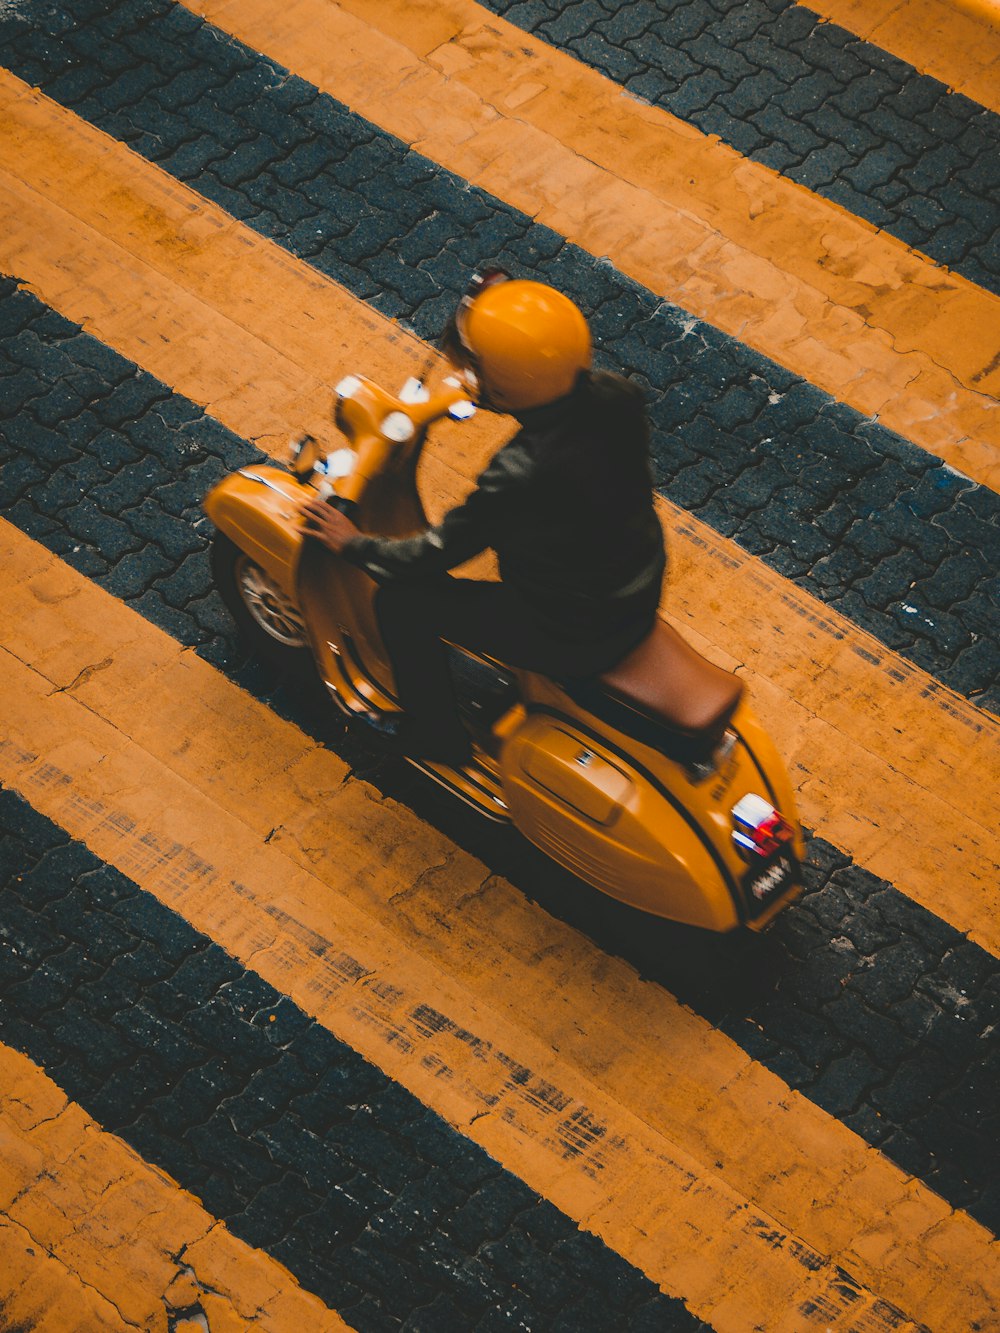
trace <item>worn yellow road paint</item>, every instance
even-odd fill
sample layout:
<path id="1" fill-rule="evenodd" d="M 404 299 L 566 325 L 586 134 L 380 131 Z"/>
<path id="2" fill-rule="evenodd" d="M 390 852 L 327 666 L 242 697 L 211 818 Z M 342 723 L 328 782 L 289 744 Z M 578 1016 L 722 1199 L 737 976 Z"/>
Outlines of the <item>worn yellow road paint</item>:
<path id="1" fill-rule="evenodd" d="M 613 264 L 645 286 L 753 346 L 853 406 L 880 419 L 976 480 L 999 486 L 1000 299 L 917 254 L 890 236 L 669 115 L 626 95 L 619 86 L 468 0 L 415 6 L 408 0 L 294 0 L 279 7 L 266 0 L 192 0 L 191 8 L 314 83 L 430 157 Z"/>
<path id="2" fill-rule="evenodd" d="M 300 1287 L 284 1266 L 240 1241 L 158 1168 L 151 1167 L 120 1139 L 102 1129 L 28 1058 L 0 1043 L 0 1312 L 4 1329 L 30 1329 L 37 1333 L 167 1333 L 169 1316 L 202 1314 L 211 1333 L 236 1333 L 250 1328 L 265 1333 L 333 1333 L 349 1325 Z"/>
<path id="3" fill-rule="evenodd" d="M 424 362 L 427 348 L 333 284 L 48 100 L 27 93 L 3 106 L 23 136 L 18 177 L 0 172 L 0 259 L 5 270 L 29 279 L 43 299 L 210 410 L 235 431 L 273 450 L 300 428 L 329 435 L 329 383 L 353 369 L 396 384 Z M 739 667 L 792 772 L 806 823 L 993 952 L 1000 946 L 993 809 L 988 782 L 968 783 L 966 772 L 988 773 L 996 762 L 997 723 L 683 511 L 663 501 L 659 506 L 672 556 L 665 608 L 696 644 L 722 664 Z M 484 414 L 465 427 L 441 426 L 427 451 L 422 480 L 432 514 L 458 499 L 488 455 L 510 431 L 507 423 Z"/>
<path id="4" fill-rule="evenodd" d="M 865 40 L 875 44 L 989 109 L 1000 112 L 1000 5 L 994 0 L 810 0 L 808 8 Z"/>
<path id="5" fill-rule="evenodd" d="M 1000 1315 L 1000 1291 L 991 1236 L 750 1059 L 736 1044 L 600 948 L 548 916 L 408 811 L 349 776 L 343 764 L 180 645 L 5 523 L 0 551 L 9 591 L 0 616 L 0 688 L 15 705 L 0 745 L 0 780 L 223 946 L 380 1067 L 721 1332 L 839 1327 L 863 1316 L 872 1333 L 924 1323 L 945 1329 Z M 900 1324 L 884 1300 L 906 1312 Z"/>

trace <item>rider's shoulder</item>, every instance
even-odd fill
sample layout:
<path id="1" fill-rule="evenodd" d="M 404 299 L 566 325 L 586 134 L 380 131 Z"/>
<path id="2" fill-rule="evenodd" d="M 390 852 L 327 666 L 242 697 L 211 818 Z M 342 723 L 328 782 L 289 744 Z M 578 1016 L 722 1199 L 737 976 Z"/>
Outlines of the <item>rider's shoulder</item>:
<path id="1" fill-rule="evenodd" d="M 639 413 L 644 412 L 645 404 L 643 391 L 636 383 L 617 373 L 608 371 L 594 370 L 587 375 L 587 392 L 591 402 L 594 406 L 612 411 L 625 411 Z"/>
<path id="2" fill-rule="evenodd" d="M 494 490 L 520 485 L 529 480 L 537 468 L 537 461 L 530 437 L 522 430 L 496 452 L 478 479 L 479 489 Z"/>

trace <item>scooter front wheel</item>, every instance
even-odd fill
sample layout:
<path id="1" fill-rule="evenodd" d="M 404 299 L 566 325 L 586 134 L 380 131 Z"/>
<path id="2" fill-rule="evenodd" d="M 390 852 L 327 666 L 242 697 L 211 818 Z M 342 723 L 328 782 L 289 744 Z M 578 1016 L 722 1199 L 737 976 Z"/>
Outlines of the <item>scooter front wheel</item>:
<path id="1" fill-rule="evenodd" d="M 217 533 L 212 544 L 211 563 L 214 580 L 223 600 L 233 616 L 242 637 L 253 653 L 284 672 L 298 673 L 308 669 L 311 663 L 311 655 L 306 628 L 299 609 L 281 586 L 224 534 Z"/>

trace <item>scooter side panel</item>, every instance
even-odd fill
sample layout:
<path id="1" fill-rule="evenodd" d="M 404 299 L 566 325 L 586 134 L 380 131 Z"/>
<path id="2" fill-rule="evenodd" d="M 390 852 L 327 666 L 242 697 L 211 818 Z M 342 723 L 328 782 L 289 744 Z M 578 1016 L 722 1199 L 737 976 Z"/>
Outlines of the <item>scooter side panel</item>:
<path id="1" fill-rule="evenodd" d="M 500 755 L 504 792 L 518 829 L 556 861 L 607 894 L 651 914 L 716 931 L 732 930 L 741 923 L 735 884 L 731 884 L 707 836 L 650 776 L 567 720 L 534 713 L 509 739 Z"/>
<path id="2" fill-rule="evenodd" d="M 660 861 L 671 861 L 676 849 L 688 867 L 693 865 L 688 848 L 692 836 L 709 851 L 711 866 L 703 879 L 688 878 L 680 916 L 659 882 L 660 906 L 639 903 L 645 910 L 698 925 L 706 914 L 715 924 L 725 915 L 727 925 L 711 924 L 712 929 L 728 929 L 742 922 L 755 932 L 765 928 L 781 909 L 801 895 L 801 866 L 804 850 L 790 782 L 775 749 L 745 699 L 740 703 L 731 725 L 740 738 L 709 776 L 701 778 L 659 751 L 600 722 L 578 706 L 556 683 L 526 672 L 523 684 L 529 707 L 574 724 L 584 738 L 602 742 L 623 768 L 632 765 L 675 816 L 682 811 L 683 826 L 660 839 Z M 792 824 L 796 839 L 779 872 L 769 879 L 777 861 L 748 862 L 734 845 L 733 807 L 749 792 L 770 800 Z M 650 801 L 643 816 L 653 820 L 657 830 L 664 826 L 662 812 Z M 632 847 L 633 830 L 624 821 L 618 828 L 627 850 Z M 710 899 L 710 907 L 699 915 L 690 905 L 702 893 Z M 671 878 L 680 882 L 687 876 L 674 867 Z M 623 894 L 601 883 L 597 886 L 619 898 Z M 595 883 L 594 877 L 574 867 L 581 876 Z"/>
<path id="3" fill-rule="evenodd" d="M 299 561 L 303 544 L 303 534 L 299 515 L 302 503 L 315 493 L 283 470 L 262 465 L 231 474 L 218 483 L 207 495 L 204 508 L 211 521 L 256 563 L 262 567 L 292 598 L 296 596 Z"/>

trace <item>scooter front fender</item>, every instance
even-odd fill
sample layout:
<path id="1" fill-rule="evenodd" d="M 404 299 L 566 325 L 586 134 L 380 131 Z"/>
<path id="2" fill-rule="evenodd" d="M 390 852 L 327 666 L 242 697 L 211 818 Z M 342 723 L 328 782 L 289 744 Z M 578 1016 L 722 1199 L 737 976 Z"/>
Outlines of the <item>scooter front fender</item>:
<path id="1" fill-rule="evenodd" d="M 209 491 L 203 507 L 212 522 L 257 564 L 261 566 L 292 598 L 296 596 L 299 563 L 303 544 L 303 533 L 300 515 L 302 504 L 316 492 L 283 470 L 265 464 L 242 469 L 226 477 Z"/>

